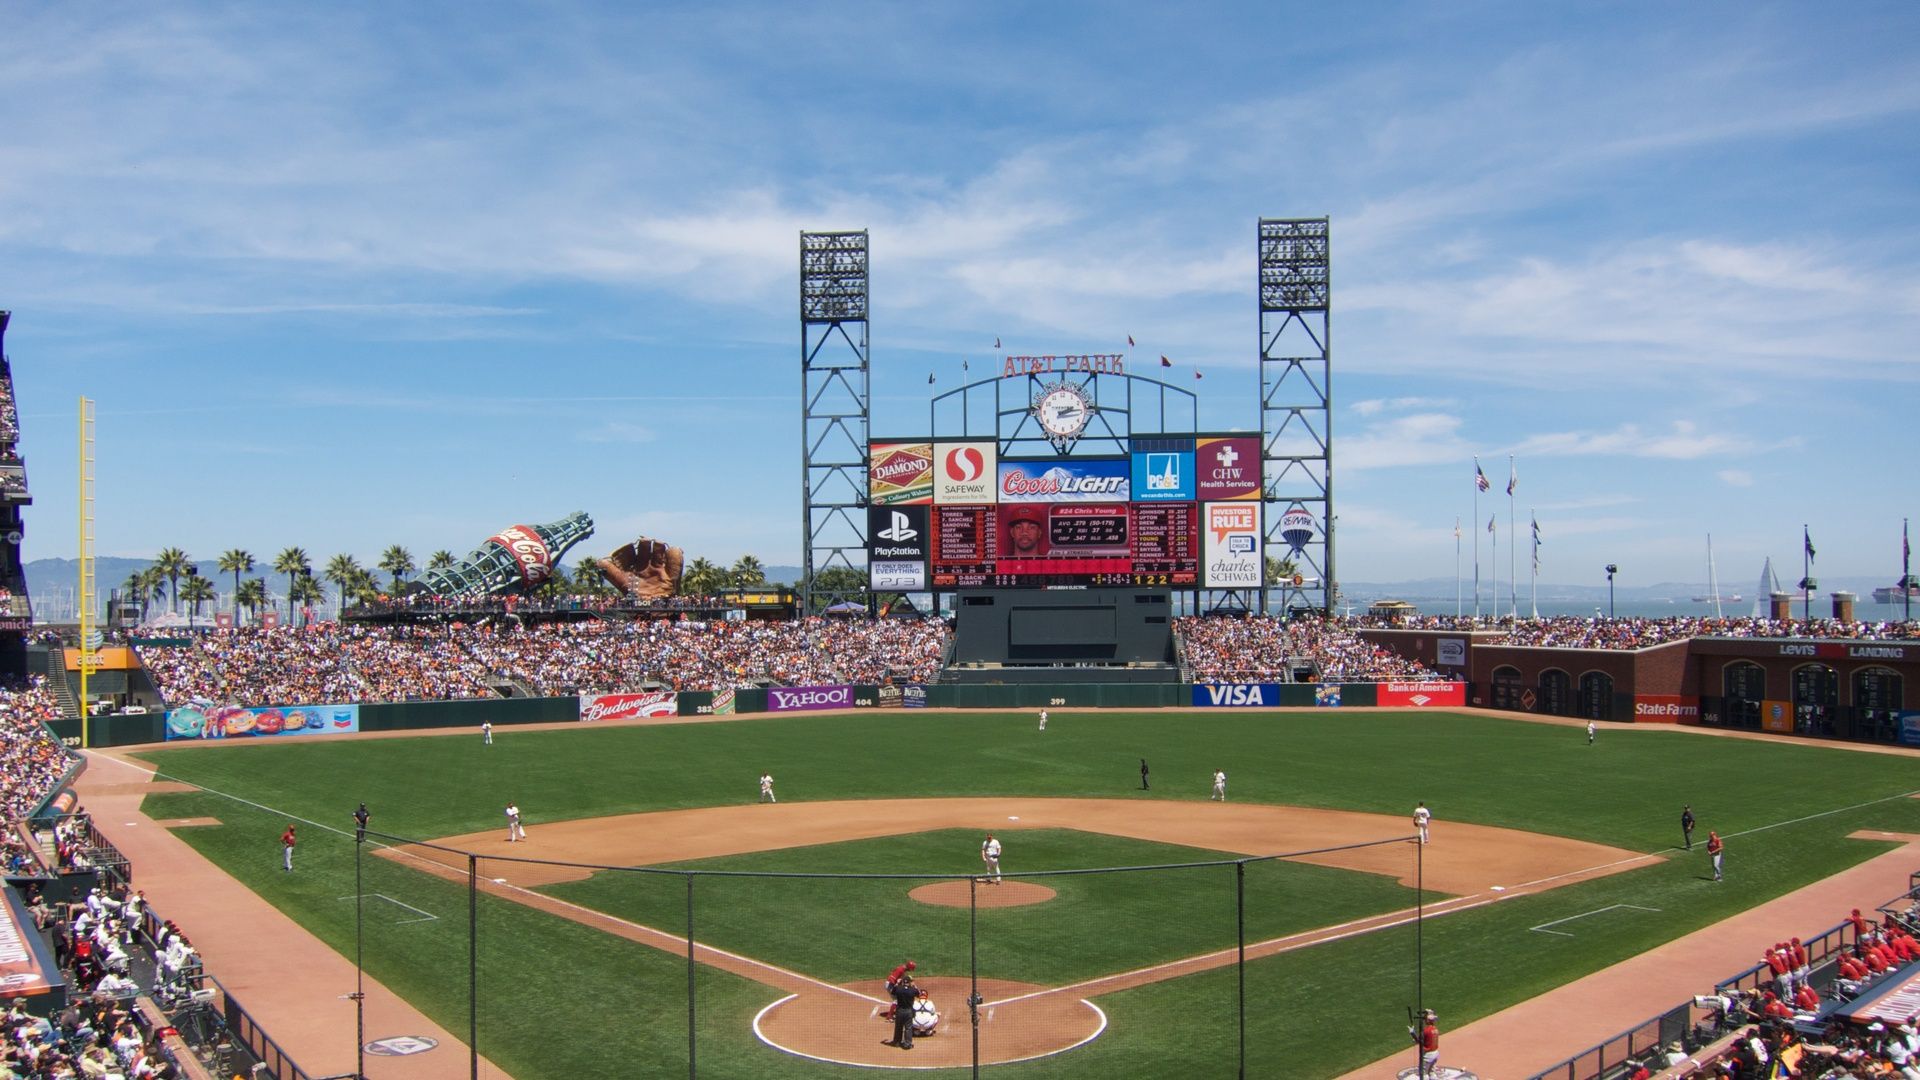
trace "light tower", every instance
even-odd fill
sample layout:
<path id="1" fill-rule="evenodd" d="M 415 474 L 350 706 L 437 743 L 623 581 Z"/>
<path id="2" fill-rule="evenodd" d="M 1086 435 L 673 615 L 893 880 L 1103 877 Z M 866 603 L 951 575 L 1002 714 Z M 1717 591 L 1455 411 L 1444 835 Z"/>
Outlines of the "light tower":
<path id="1" fill-rule="evenodd" d="M 863 598 L 872 609 L 871 594 L 865 589 L 866 503 L 871 398 L 868 311 L 868 233 L 860 232 L 802 232 L 800 238 L 800 320 L 802 335 L 803 580 L 800 584 L 802 613 L 814 614 L 844 599 Z M 843 580 L 822 589 L 816 580 L 823 571 L 848 570 Z"/>
<path id="2" fill-rule="evenodd" d="M 1328 218 L 1260 220 L 1257 228 L 1264 534 L 1266 549 L 1293 552 L 1298 572 L 1291 579 L 1260 589 L 1260 611 L 1267 613 L 1271 586 L 1280 587 L 1284 609 L 1309 608 L 1332 614 L 1335 590 L 1330 361 L 1330 262 Z M 1303 524 L 1314 526 L 1301 538 Z"/>

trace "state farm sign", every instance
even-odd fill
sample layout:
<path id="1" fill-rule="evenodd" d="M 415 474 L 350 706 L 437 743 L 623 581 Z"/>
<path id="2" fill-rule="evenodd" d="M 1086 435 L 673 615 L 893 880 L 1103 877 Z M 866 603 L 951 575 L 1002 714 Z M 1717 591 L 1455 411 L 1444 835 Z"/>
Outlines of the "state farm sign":
<path id="1" fill-rule="evenodd" d="M 1698 697 L 1669 695 L 1636 695 L 1634 699 L 1634 721 L 1641 723 L 1676 723 L 1697 724 L 1700 720 Z"/>

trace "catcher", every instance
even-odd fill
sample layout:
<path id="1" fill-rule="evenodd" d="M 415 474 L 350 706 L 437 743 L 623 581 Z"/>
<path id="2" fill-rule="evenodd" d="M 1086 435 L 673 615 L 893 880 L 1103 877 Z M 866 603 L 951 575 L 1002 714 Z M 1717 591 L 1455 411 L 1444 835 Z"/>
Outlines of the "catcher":
<path id="1" fill-rule="evenodd" d="M 678 594 L 684 567 L 684 551 L 663 542 L 643 537 L 638 537 L 596 561 L 595 565 L 610 584 L 631 596 L 644 600 L 666 599 Z"/>

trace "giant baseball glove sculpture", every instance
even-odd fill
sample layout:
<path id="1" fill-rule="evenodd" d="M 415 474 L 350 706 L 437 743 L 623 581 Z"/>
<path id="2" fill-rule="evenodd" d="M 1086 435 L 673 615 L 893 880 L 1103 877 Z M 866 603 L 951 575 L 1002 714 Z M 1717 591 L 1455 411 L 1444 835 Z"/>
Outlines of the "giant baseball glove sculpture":
<path id="1" fill-rule="evenodd" d="M 639 536 L 633 541 L 618 548 L 606 557 L 596 560 L 596 566 L 608 582 L 629 595 L 645 600 L 662 599 L 677 595 L 683 573 L 684 551 L 660 541 Z"/>

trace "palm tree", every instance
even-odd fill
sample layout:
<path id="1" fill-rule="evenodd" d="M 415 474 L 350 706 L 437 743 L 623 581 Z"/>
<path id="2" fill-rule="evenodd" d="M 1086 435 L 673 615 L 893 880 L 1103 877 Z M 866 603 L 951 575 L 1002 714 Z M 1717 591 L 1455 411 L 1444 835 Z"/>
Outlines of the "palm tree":
<path id="1" fill-rule="evenodd" d="M 293 621 L 292 597 L 293 587 L 296 578 L 303 575 L 311 576 L 311 563 L 308 554 L 298 546 L 285 549 L 276 557 L 272 567 L 273 571 L 287 574 L 289 578 L 289 622 Z"/>
<path id="2" fill-rule="evenodd" d="M 1291 558 L 1268 556 L 1265 560 L 1265 583 L 1269 586 L 1291 584 L 1291 579 L 1298 571 L 1296 562 Z"/>
<path id="3" fill-rule="evenodd" d="M 311 573 L 303 573 L 292 578 L 289 591 L 289 614 L 291 620 L 294 611 L 302 607 L 308 607 L 315 603 L 325 601 L 324 589 L 315 581 Z"/>
<path id="4" fill-rule="evenodd" d="M 755 557 L 749 554 L 741 557 L 734 565 L 728 575 L 730 584 L 736 587 L 748 587 L 764 584 L 766 580 L 763 564 Z"/>
<path id="5" fill-rule="evenodd" d="M 378 564 L 378 568 L 391 574 L 393 581 L 391 592 L 397 594 L 401 592 L 405 577 L 416 570 L 410 551 L 399 545 L 392 545 L 384 551 Z"/>
<path id="6" fill-rule="evenodd" d="M 193 620 L 197 615 L 202 603 L 216 599 L 216 589 L 209 579 L 191 574 L 180 589 L 179 598 L 189 602 L 189 629 L 193 627 Z"/>
<path id="7" fill-rule="evenodd" d="M 697 557 L 683 567 L 683 591 L 688 595 L 704 597 L 713 597 L 726 582 L 726 572 L 705 558 Z"/>
<path id="8" fill-rule="evenodd" d="M 178 581 L 182 576 L 186 576 L 190 563 L 187 555 L 181 548 L 169 547 L 161 550 L 151 565 L 158 575 L 166 579 L 168 586 L 168 593 L 171 598 L 170 610 L 176 609 L 179 596 Z"/>
<path id="9" fill-rule="evenodd" d="M 168 595 L 168 587 L 166 575 L 157 565 L 150 565 L 140 572 L 147 585 L 147 596 L 154 600 L 158 600 Z M 148 604 L 142 603 L 142 620 L 146 620 Z"/>
<path id="10" fill-rule="evenodd" d="M 348 585 L 366 572 L 352 555 L 346 554 L 338 554 L 329 561 L 323 573 L 326 579 L 339 586 L 340 594 L 338 609 L 343 610 L 346 605 L 346 597 Z"/>
<path id="11" fill-rule="evenodd" d="M 255 561 L 250 552 L 237 548 L 231 549 L 219 556 L 218 567 L 221 572 L 229 572 L 234 575 L 235 595 L 234 605 L 236 614 L 240 606 L 238 596 L 241 586 L 241 576 L 242 572 L 251 573 L 255 566 Z"/>
<path id="12" fill-rule="evenodd" d="M 134 571 L 120 586 L 121 601 L 123 605 L 134 604 L 138 606 L 141 621 L 145 620 L 147 605 L 151 595 L 151 581 L 146 571 Z"/>
<path id="13" fill-rule="evenodd" d="M 442 549 L 431 553 L 425 568 L 429 571 L 442 570 L 455 565 L 456 557 L 449 551 Z"/>
<path id="14" fill-rule="evenodd" d="M 236 584 L 235 600 L 236 608 L 245 607 L 249 613 L 255 615 L 270 602 L 264 580 L 259 578 L 250 578 L 243 584 Z"/>

